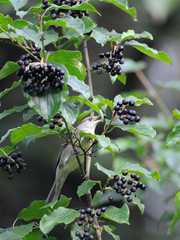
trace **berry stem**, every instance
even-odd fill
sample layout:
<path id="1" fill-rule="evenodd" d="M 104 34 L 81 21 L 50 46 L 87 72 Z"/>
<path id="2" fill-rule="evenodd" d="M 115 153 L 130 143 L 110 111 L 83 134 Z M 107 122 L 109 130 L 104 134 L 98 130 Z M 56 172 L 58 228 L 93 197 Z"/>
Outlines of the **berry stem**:
<path id="1" fill-rule="evenodd" d="M 145 75 L 142 71 L 138 71 L 137 70 L 136 75 L 140 81 L 146 89 L 150 95 L 157 103 L 160 108 L 166 117 L 170 120 L 172 120 L 172 116 L 170 111 L 166 105 L 163 101 L 162 98 L 161 98 L 156 90 Z"/>
<path id="2" fill-rule="evenodd" d="M 39 62 L 39 59 L 37 58 L 25 47 L 17 40 L 15 39 L 7 32 L 0 26 L 0 29 L 8 36 L 9 36 L 12 42 L 16 43 L 28 53 Z"/>
<path id="3" fill-rule="evenodd" d="M 46 62 L 45 46 L 44 43 L 44 34 L 42 24 L 42 22 L 44 14 L 41 15 L 43 16 L 39 16 L 40 25 L 41 33 L 41 39 L 40 39 L 42 43 L 42 49 L 44 62 Z"/>

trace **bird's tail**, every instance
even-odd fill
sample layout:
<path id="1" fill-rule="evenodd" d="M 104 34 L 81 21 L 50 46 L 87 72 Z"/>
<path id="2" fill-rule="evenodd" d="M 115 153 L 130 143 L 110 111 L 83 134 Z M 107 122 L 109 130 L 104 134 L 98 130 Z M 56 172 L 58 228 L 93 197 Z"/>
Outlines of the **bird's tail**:
<path id="1" fill-rule="evenodd" d="M 62 168 L 60 172 L 59 170 L 57 175 L 56 173 L 56 178 L 54 183 L 50 191 L 46 200 L 46 204 L 47 204 L 54 201 L 59 200 L 60 195 L 61 191 L 62 188 L 66 179 L 68 174 L 63 171 L 62 172 Z"/>

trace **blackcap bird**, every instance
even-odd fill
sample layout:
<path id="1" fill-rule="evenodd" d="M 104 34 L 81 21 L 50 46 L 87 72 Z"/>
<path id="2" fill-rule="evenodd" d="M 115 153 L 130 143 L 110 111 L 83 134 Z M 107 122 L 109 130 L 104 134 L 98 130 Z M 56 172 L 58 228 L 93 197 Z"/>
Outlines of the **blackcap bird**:
<path id="1" fill-rule="evenodd" d="M 48 203 L 59 199 L 61 191 L 62 188 L 66 179 L 70 172 L 71 172 L 78 168 L 78 164 L 76 156 L 78 154 L 81 164 L 83 163 L 85 157 L 84 153 L 90 149 L 92 143 L 90 137 L 86 136 L 80 138 L 79 134 L 80 132 L 81 131 L 87 133 L 95 134 L 95 130 L 97 125 L 102 120 L 99 120 L 99 116 L 91 116 L 83 119 L 77 127 L 75 131 L 72 135 L 72 140 L 73 140 L 76 151 L 75 153 L 71 142 L 70 141 L 64 144 L 63 144 L 58 157 L 56 169 L 55 181 L 48 196 L 46 200 L 46 203 Z"/>

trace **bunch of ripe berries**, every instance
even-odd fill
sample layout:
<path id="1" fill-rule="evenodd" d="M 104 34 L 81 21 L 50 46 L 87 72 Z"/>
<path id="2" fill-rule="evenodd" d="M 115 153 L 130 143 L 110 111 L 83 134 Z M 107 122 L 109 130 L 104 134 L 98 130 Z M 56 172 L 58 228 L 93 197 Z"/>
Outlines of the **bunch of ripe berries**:
<path id="1" fill-rule="evenodd" d="M 22 158 L 22 152 L 20 151 L 16 152 L 15 152 L 10 155 L 3 154 L 5 155 L 0 156 L 0 167 L 1 167 L 3 171 L 7 172 L 8 176 L 8 179 L 13 179 L 13 173 L 14 169 L 16 169 L 17 173 L 21 173 L 21 170 L 24 169 L 26 164 L 25 163 L 23 159 Z"/>
<path id="2" fill-rule="evenodd" d="M 90 228 L 86 226 L 90 226 L 89 225 L 94 223 L 94 217 L 97 216 L 97 217 L 99 216 L 106 211 L 106 208 L 104 207 L 101 208 L 93 211 L 92 209 L 88 207 L 89 208 L 83 209 L 81 210 L 78 222 L 77 221 L 78 226 L 83 226 L 85 225 L 83 232 L 77 231 L 75 232 L 75 236 L 79 237 L 79 239 L 87 239 L 91 240 L 94 239 L 94 236 L 89 233 Z"/>
<path id="3" fill-rule="evenodd" d="M 97 73 L 100 74 L 102 73 L 102 70 L 103 68 L 106 72 L 111 74 L 111 76 L 120 75 L 121 75 L 122 71 L 121 70 L 121 65 L 124 64 L 123 53 L 124 47 L 122 46 L 114 46 L 113 51 L 109 52 L 101 53 L 99 53 L 99 57 L 103 60 L 97 63 L 92 66 L 92 70 L 96 70 Z"/>
<path id="4" fill-rule="evenodd" d="M 64 81 L 63 80 L 65 72 L 59 67 L 53 67 L 51 63 L 47 63 L 47 64 L 39 62 L 35 62 L 35 58 L 32 57 L 34 56 L 41 61 L 40 56 L 40 54 L 41 48 L 37 47 L 35 47 L 35 51 L 32 51 L 33 56 L 29 54 L 23 55 L 22 55 L 20 60 L 16 61 L 20 66 L 20 67 L 16 73 L 18 77 L 19 76 L 22 77 L 22 81 L 24 82 L 23 90 L 29 94 L 30 95 L 39 95 L 39 96 L 51 90 L 58 91 L 62 90 L 62 89 L 64 85 Z"/>
<path id="5" fill-rule="evenodd" d="M 140 180 L 140 176 L 135 174 L 136 173 L 130 173 L 130 176 L 128 173 L 126 170 L 124 170 L 121 177 L 118 176 L 120 175 L 115 175 L 113 181 L 114 179 L 114 185 L 112 186 L 112 190 L 116 191 L 117 194 L 121 194 L 121 196 L 128 196 L 127 198 L 127 202 L 132 202 L 132 197 L 130 197 L 131 194 L 136 192 L 137 189 L 145 190 L 146 189 L 146 185 L 139 181 Z M 109 196 L 108 199 L 109 201 L 113 201 L 113 197 L 111 196 Z M 124 177 L 128 175 L 129 175 L 129 177 Z"/>
<path id="6" fill-rule="evenodd" d="M 62 18 L 64 15 L 68 15 L 73 17 L 74 18 L 79 17 L 77 18 L 82 18 L 84 16 L 89 16 L 89 12 L 87 11 L 74 10 L 68 9 L 52 9 L 54 10 L 50 10 L 51 17 L 54 19 L 58 18 Z M 74 6 L 78 4 L 84 3 L 84 0 L 53 0 L 53 5 L 52 4 L 47 1 L 49 0 L 43 0 L 43 7 L 41 8 L 46 9 L 50 7 L 50 6 L 60 6 L 65 5 L 70 6 L 68 7 Z"/>
<path id="7" fill-rule="evenodd" d="M 63 125 L 63 119 L 62 121 L 63 117 L 59 111 L 51 120 L 51 124 L 50 122 L 49 127 L 51 129 L 55 129 L 55 127 L 62 127 Z M 38 116 L 37 119 L 40 123 L 43 119 L 42 116 Z"/>
<path id="8" fill-rule="evenodd" d="M 136 111 L 134 110 L 129 109 L 131 110 L 129 110 L 125 107 L 128 106 L 133 106 L 135 105 L 135 101 L 133 100 L 129 100 L 129 101 L 126 99 L 121 100 L 123 101 L 118 101 L 116 105 L 114 107 L 114 117 L 117 114 L 118 115 L 120 120 L 126 125 L 130 123 L 131 122 L 138 122 L 140 121 L 140 117 L 136 115 Z"/>

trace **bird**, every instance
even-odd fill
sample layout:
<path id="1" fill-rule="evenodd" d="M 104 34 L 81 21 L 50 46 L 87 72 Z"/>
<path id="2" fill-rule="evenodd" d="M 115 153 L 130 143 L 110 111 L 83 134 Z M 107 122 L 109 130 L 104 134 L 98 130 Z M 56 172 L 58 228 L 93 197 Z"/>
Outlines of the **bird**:
<path id="1" fill-rule="evenodd" d="M 101 116 L 90 116 L 85 118 L 80 122 L 75 131 L 72 135 L 72 139 L 74 143 L 75 149 L 73 148 L 72 143 L 71 141 L 68 141 L 62 145 L 61 149 L 58 156 L 56 167 L 55 181 L 50 191 L 46 200 L 46 204 L 54 201 L 59 200 L 60 196 L 61 190 L 68 175 L 73 171 L 79 167 L 76 156 L 78 154 L 81 164 L 83 163 L 85 157 L 84 154 L 88 151 L 92 144 L 91 139 L 89 136 L 80 137 L 79 135 L 80 131 L 87 133 L 95 134 L 95 131 L 96 127 L 101 120 L 98 118 Z"/>

